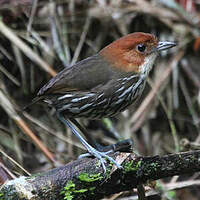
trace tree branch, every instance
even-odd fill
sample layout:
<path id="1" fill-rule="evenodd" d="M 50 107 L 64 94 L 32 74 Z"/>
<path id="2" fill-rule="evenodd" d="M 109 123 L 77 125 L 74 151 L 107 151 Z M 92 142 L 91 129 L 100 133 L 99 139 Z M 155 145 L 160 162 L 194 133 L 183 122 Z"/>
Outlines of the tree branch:
<path id="1" fill-rule="evenodd" d="M 1 187 L 0 194 L 5 200 L 20 199 L 56 199 L 72 199 L 94 199 L 98 200 L 107 195 L 136 188 L 138 184 L 142 184 L 149 180 L 156 180 L 158 179 L 176 175 L 181 175 L 187 173 L 192 173 L 200 171 L 200 151 L 192 151 L 188 152 L 167 155 L 160 157 L 161 156 L 143 157 L 141 156 L 137 157 L 133 154 L 129 153 L 116 153 L 112 156 L 117 162 L 122 163 L 123 170 L 118 169 L 110 163 L 106 163 L 107 171 L 105 175 L 99 162 L 97 159 L 87 158 L 71 162 L 64 166 L 56 168 L 44 173 L 34 175 L 30 177 L 25 177 L 23 176 L 8 182 Z"/>

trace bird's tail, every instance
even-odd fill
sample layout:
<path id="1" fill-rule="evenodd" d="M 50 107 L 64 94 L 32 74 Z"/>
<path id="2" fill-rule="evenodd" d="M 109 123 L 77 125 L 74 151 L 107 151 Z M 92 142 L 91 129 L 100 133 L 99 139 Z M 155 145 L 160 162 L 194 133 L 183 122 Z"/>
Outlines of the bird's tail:
<path id="1" fill-rule="evenodd" d="M 23 110 L 25 110 L 29 107 L 41 100 L 44 98 L 42 97 L 36 97 L 31 101 L 32 102 L 27 105 L 23 107 Z"/>

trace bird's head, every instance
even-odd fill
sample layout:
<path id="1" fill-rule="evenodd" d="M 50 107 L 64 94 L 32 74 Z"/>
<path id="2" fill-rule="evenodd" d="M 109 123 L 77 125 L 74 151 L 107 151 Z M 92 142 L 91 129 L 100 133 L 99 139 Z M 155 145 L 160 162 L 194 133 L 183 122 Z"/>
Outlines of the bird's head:
<path id="1" fill-rule="evenodd" d="M 165 41 L 163 42 L 159 42 L 157 38 L 154 35 L 140 32 L 136 32 L 123 37 L 115 41 L 101 50 L 99 53 L 102 56 L 109 62 L 110 62 L 113 67 L 115 67 L 124 72 L 131 72 L 147 74 L 150 71 L 157 56 L 159 51 L 165 50 L 175 46 L 177 45 L 173 42 L 169 42 Z"/>

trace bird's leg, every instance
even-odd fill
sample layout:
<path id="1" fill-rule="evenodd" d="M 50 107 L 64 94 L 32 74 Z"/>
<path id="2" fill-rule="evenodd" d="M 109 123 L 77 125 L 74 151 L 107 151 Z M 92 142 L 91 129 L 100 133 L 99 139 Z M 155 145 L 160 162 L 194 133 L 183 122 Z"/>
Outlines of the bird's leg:
<path id="1" fill-rule="evenodd" d="M 76 119 L 72 118 L 68 119 L 81 131 L 90 143 L 91 144 L 95 146 L 95 149 L 99 150 L 97 151 L 113 153 L 118 151 L 123 152 L 132 152 L 133 141 L 130 139 L 123 140 L 118 142 L 115 144 L 110 145 L 106 146 L 103 146 L 95 142 L 95 140 L 88 134 L 86 129 L 82 126 L 81 125 Z M 82 156 L 86 156 L 89 154 L 86 154 Z"/>
<path id="2" fill-rule="evenodd" d="M 73 133 L 74 134 L 78 137 L 81 143 L 83 144 L 90 154 L 99 159 L 103 168 L 104 172 L 106 172 L 105 162 L 104 158 L 108 159 L 111 162 L 115 164 L 118 168 L 122 168 L 120 164 L 117 163 L 114 159 L 107 155 L 109 153 L 105 152 L 101 152 L 97 150 L 87 143 L 84 139 L 78 132 L 75 128 L 69 121 L 65 119 L 63 115 L 61 113 L 57 112 L 57 115 L 60 120 L 66 125 L 70 128 Z"/>
<path id="3" fill-rule="evenodd" d="M 117 152 L 117 151 L 129 153 L 133 152 L 133 141 L 131 139 L 128 139 L 120 141 L 115 144 L 114 144 L 107 146 L 103 146 L 99 144 L 96 144 L 97 150 L 101 152 L 105 152 L 107 154 Z M 78 157 L 81 158 L 92 156 L 91 155 L 90 153 L 86 153 L 81 155 Z"/>
<path id="4" fill-rule="evenodd" d="M 69 118 L 70 121 L 81 131 L 86 138 L 89 144 L 95 147 L 95 149 L 99 150 L 98 147 L 98 145 L 95 141 L 90 135 L 90 133 L 89 135 L 87 131 L 76 119 L 72 118 Z"/>

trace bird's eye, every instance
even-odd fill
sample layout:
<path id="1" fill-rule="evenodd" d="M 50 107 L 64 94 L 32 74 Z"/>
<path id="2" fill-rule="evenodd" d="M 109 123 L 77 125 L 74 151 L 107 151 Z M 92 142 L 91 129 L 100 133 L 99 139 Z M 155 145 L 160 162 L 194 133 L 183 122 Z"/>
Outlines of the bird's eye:
<path id="1" fill-rule="evenodd" d="M 138 44 L 140 45 L 137 45 L 137 49 L 139 52 L 144 53 L 146 49 L 146 45 L 142 44 Z"/>

